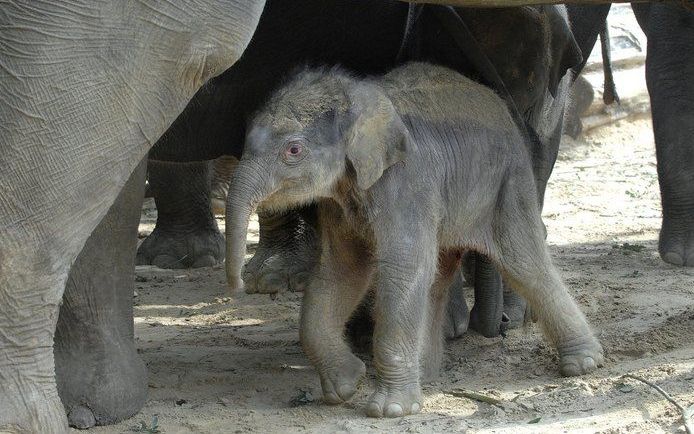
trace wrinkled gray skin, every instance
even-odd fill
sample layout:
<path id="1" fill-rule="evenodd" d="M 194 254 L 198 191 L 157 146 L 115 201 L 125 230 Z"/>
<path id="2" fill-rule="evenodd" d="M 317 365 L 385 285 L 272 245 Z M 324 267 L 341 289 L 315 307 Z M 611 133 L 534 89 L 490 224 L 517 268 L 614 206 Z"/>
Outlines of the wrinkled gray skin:
<path id="1" fill-rule="evenodd" d="M 161 268 L 193 268 L 213 266 L 224 261 L 224 240 L 213 214 L 223 215 L 225 206 L 228 186 L 232 171 L 238 161 L 234 156 L 223 156 L 214 160 L 206 161 L 177 162 L 148 159 L 148 195 L 154 198 L 158 214 L 155 227 L 151 234 L 139 245 L 136 258 L 136 265 L 154 265 Z"/>
<path id="2" fill-rule="evenodd" d="M 545 244 L 531 161 L 523 139 L 504 102 L 490 90 L 446 68 L 414 62 L 376 79 L 359 81 L 338 70 L 302 72 L 276 94 L 250 127 L 244 155 L 231 183 L 227 212 L 227 277 L 232 288 L 243 288 L 241 274 L 245 253 L 245 237 L 250 215 L 257 208 L 280 210 L 318 201 L 322 247 L 319 265 L 306 291 L 301 316 L 301 342 L 307 355 L 319 372 L 325 401 L 335 404 L 351 398 L 366 368 L 343 341 L 344 324 L 372 284 L 375 288 L 373 353 L 377 376 L 376 389 L 366 405 L 366 413 L 375 417 L 396 417 L 419 412 L 422 404 L 420 380 L 436 372 L 442 351 L 441 325 L 447 301 L 446 290 L 460 265 L 460 249 L 474 248 L 492 259 L 509 282 L 526 298 L 538 316 L 546 335 L 559 352 L 561 373 L 573 376 L 592 371 L 603 362 L 602 350 L 576 303 L 572 300 L 551 261 Z"/>
<path id="3" fill-rule="evenodd" d="M 146 399 L 147 372 L 144 364 L 136 352 L 133 337 L 133 308 L 134 256 L 143 195 L 146 163 L 141 163 L 128 181 L 105 217 L 92 233 L 71 269 L 60 309 L 54 342 L 54 350 L 58 391 L 71 425 L 80 428 L 114 423 L 139 411 Z"/>
<path id="4" fill-rule="evenodd" d="M 153 232 L 138 246 L 136 261 L 137 265 L 153 265 L 163 268 L 193 268 L 213 266 L 224 260 L 224 239 L 218 228 L 212 209 L 211 185 L 213 172 L 211 161 L 206 161 L 183 163 L 153 160 L 148 159 L 148 176 L 150 191 L 154 198 L 157 209 L 157 222 Z"/>
<path id="5" fill-rule="evenodd" d="M 239 58 L 249 41 L 265 2 L 261 0 L 212 0 L 188 2 L 183 9 L 168 1 L 77 1 L 68 3 L 51 1 L 0 2 L 0 147 L 0 334 L 0 431 L 53 433 L 67 431 L 67 417 L 56 386 L 53 347 L 59 308 L 73 262 L 141 160 L 205 81 L 228 68 Z M 99 395 L 94 399 L 107 401 L 119 397 Z M 81 384 L 61 385 L 78 391 Z M 115 393 L 117 389 L 103 388 L 103 394 Z M 105 310 L 117 309 L 103 300 Z M 146 390 L 146 383 L 141 383 L 137 390 Z M 88 293 L 73 295 L 89 299 Z M 122 290 L 132 292 L 132 284 Z"/>

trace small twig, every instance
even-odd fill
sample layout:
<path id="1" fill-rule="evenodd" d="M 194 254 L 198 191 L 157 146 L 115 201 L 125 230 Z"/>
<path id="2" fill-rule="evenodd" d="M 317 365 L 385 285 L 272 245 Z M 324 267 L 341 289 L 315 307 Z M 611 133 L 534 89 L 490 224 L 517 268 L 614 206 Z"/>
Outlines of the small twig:
<path id="1" fill-rule="evenodd" d="M 178 259 L 171 264 L 171 265 L 180 263 L 190 255 L 186 254 L 184 256 Z"/>
<path id="2" fill-rule="evenodd" d="M 687 434 L 694 434 L 694 430 L 691 425 L 690 420 L 694 413 L 694 405 L 686 409 L 676 401 L 666 392 L 662 388 L 655 384 L 643 378 L 636 376 L 632 374 L 624 374 L 621 378 L 630 378 L 641 382 L 651 387 L 657 391 L 668 401 L 672 404 L 680 411 L 684 425 Z"/>
<path id="3" fill-rule="evenodd" d="M 475 401 L 487 403 L 493 405 L 500 405 L 502 402 L 502 400 L 492 397 L 475 392 L 471 391 L 467 391 L 462 389 L 454 389 L 454 390 L 443 392 L 446 394 L 451 395 L 457 397 L 462 397 L 470 399 Z"/>
<path id="4" fill-rule="evenodd" d="M 406 418 L 402 418 L 398 423 L 399 426 L 406 425 L 410 425 L 434 422 L 445 420 L 455 419 L 451 416 L 445 415 L 444 416 L 434 417 L 422 419 Z"/>

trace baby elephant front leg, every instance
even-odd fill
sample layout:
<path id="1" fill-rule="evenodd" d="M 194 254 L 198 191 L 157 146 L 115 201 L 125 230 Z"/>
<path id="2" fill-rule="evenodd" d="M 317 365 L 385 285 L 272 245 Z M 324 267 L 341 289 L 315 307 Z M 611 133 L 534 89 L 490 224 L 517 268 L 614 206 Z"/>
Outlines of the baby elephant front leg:
<path id="1" fill-rule="evenodd" d="M 374 363 L 378 373 L 376 390 L 370 398 L 366 408 L 367 415 L 374 417 L 397 417 L 420 412 L 422 405 L 420 381 L 420 350 L 422 346 L 422 338 L 427 327 L 428 304 L 429 300 L 428 294 L 436 273 L 436 250 L 413 252 L 412 244 L 393 249 L 379 256 L 378 287 L 376 295 L 375 314 L 376 323 L 373 341 Z"/>
<path id="2" fill-rule="evenodd" d="M 352 242 L 345 242 L 325 233 L 323 252 L 316 276 L 309 284 L 305 292 L 302 308 L 300 333 L 302 345 L 306 354 L 319 373 L 325 403 L 336 404 L 349 400 L 356 391 L 357 382 L 365 375 L 365 364 L 352 353 L 343 336 L 346 323 L 365 294 L 370 281 L 371 267 L 365 260 L 364 249 Z M 335 257 L 338 251 L 341 257 Z"/>

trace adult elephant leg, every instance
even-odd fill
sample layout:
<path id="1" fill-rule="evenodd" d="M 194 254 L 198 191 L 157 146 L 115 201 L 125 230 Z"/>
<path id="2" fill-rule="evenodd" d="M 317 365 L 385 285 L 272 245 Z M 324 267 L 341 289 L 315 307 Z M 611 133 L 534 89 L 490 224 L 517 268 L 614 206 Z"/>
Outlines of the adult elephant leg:
<path id="1" fill-rule="evenodd" d="M 148 167 L 150 188 L 157 207 L 157 221 L 154 230 L 142 243 L 138 249 L 136 261 L 138 265 L 155 265 L 162 268 L 194 268 L 214 265 L 224 260 L 224 239 L 219 230 L 211 209 L 210 195 L 211 187 L 211 161 L 179 163 L 149 160 Z"/>
<path id="2" fill-rule="evenodd" d="M 211 198 L 211 207 L 214 214 L 219 215 L 225 215 L 226 201 L 228 193 L 228 189 L 232 174 L 238 163 L 238 159 L 232 156 L 224 155 L 213 161 L 212 165 Z"/>
<path id="3" fill-rule="evenodd" d="M 470 313 L 469 327 L 486 337 L 494 337 L 503 332 L 503 324 L 504 320 L 503 309 L 504 304 L 503 291 L 503 282 L 500 274 L 492 262 L 485 256 L 481 254 L 475 254 L 474 267 L 474 288 L 475 302 Z"/>
<path id="4" fill-rule="evenodd" d="M 145 402 L 147 390 L 146 368 L 135 350 L 133 338 L 133 321 L 134 257 L 143 196 L 146 165 L 144 160 L 134 172 L 105 217 L 90 236 L 70 272 L 57 324 L 54 349 L 58 390 L 71 426 L 82 428 L 118 422 L 135 414 Z"/>
<path id="5" fill-rule="evenodd" d="M 273 294 L 287 290 L 294 291 L 303 291 L 308 281 L 309 276 L 318 260 L 320 254 L 319 239 L 316 228 L 316 211 L 315 206 L 310 206 L 297 211 L 290 211 L 278 213 L 259 211 L 260 238 L 259 244 L 255 254 L 246 266 L 243 276 L 247 293 L 264 293 Z"/>
<path id="6" fill-rule="evenodd" d="M 253 33 L 264 4 L 263 0 L 239 0 L 232 3 L 210 0 L 200 7 L 176 8 L 166 2 L 127 2 L 123 7 L 101 1 L 64 3 L 39 1 L 30 3 L 4 2 L 0 10 L 0 134 L 0 299 L 0 432 L 67 432 L 67 418 L 56 387 L 53 342 L 59 307 L 71 267 L 91 233 L 105 215 L 133 171 L 152 145 L 207 79 L 232 65 L 240 56 Z"/>
<path id="7" fill-rule="evenodd" d="M 674 265 L 694 266 L 694 80 L 694 57 L 691 53 L 691 48 L 694 44 L 694 11 L 687 9 L 676 3 L 650 4 L 650 10 L 645 18 L 642 8 L 634 7 L 641 24 L 647 22 L 648 45 L 646 63 L 646 79 L 650 97 L 663 216 L 659 242 L 659 252 L 663 260 Z"/>

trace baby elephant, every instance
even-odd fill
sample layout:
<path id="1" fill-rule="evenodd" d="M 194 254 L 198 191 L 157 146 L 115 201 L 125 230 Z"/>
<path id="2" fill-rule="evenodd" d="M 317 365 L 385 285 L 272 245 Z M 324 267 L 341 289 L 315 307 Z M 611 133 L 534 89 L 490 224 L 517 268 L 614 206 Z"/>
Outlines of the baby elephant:
<path id="1" fill-rule="evenodd" d="M 378 78 L 357 79 L 337 68 L 302 71 L 277 93 L 250 126 L 244 154 L 231 183 L 227 212 L 227 277 L 232 288 L 240 289 L 248 218 L 259 204 L 267 209 L 280 210 L 318 201 L 323 246 L 319 265 L 305 294 L 301 317 L 301 341 L 307 355 L 319 372 L 325 401 L 336 404 L 351 398 L 366 367 L 351 351 L 343 338 L 344 325 L 371 286 L 375 287 L 373 352 L 377 378 L 376 389 L 365 408 L 369 416 L 395 417 L 419 412 L 422 405 L 420 383 L 423 373 L 435 371 L 442 352 L 441 325 L 447 299 L 446 291 L 459 264 L 460 251 L 471 248 L 492 258 L 510 284 L 527 299 L 560 356 L 561 373 L 574 376 L 592 371 L 603 362 L 602 349 L 551 262 L 545 241 L 529 154 L 504 102 L 492 91 L 446 68 L 422 63 L 410 63 Z"/>

